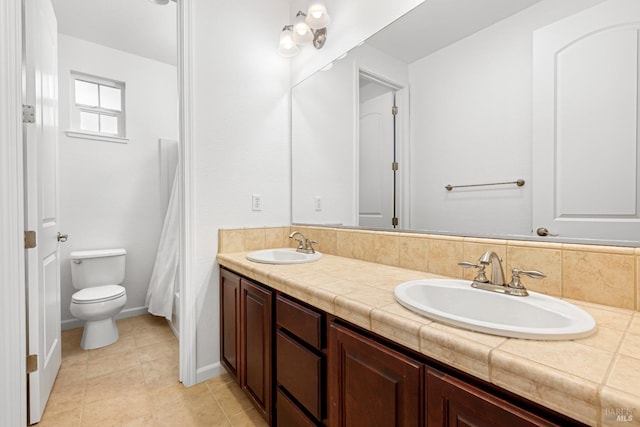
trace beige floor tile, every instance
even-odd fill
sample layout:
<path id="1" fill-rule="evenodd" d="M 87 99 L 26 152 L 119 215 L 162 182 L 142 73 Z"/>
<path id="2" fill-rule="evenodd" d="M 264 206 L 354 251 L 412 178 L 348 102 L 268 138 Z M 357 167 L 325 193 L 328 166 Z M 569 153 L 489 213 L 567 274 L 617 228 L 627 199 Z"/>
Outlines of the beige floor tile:
<path id="1" fill-rule="evenodd" d="M 66 412 L 56 413 L 54 414 L 45 412 L 41 421 L 36 425 L 39 427 L 76 427 L 80 426 L 81 418 L 81 409 L 75 409 Z"/>
<path id="2" fill-rule="evenodd" d="M 178 341 L 175 339 L 171 339 L 137 347 L 136 352 L 141 363 L 177 355 L 179 351 Z"/>
<path id="3" fill-rule="evenodd" d="M 168 328 L 154 330 L 158 328 L 148 328 L 140 331 L 136 331 L 134 334 L 135 343 L 138 348 L 157 343 L 167 342 L 173 343 L 177 342 L 176 338 L 171 330 L 167 327 Z"/>
<path id="4" fill-rule="evenodd" d="M 251 409 L 241 412 L 237 414 L 230 418 L 231 425 L 234 427 L 267 427 L 268 423 L 261 416 L 256 409 L 251 408 Z"/>
<path id="5" fill-rule="evenodd" d="M 44 415 L 48 416 L 52 416 L 72 411 L 81 412 L 82 408 L 84 393 L 84 383 L 76 386 L 70 386 L 62 388 L 55 388 L 51 394 L 46 406 Z"/>
<path id="6" fill-rule="evenodd" d="M 124 369 L 137 367 L 140 363 L 138 356 L 138 354 L 134 348 L 130 350 L 112 354 L 103 357 L 90 359 L 86 366 L 86 375 L 87 379 L 95 378 L 95 377 L 107 374 Z"/>
<path id="7" fill-rule="evenodd" d="M 209 380 L 205 383 L 212 389 L 221 384 L 226 384 L 235 381 L 234 377 L 231 376 L 228 372 L 224 372 L 223 374 Z"/>
<path id="8" fill-rule="evenodd" d="M 87 380 L 85 391 L 85 402 L 90 402 L 107 398 L 120 394 L 133 387 L 143 385 L 144 383 L 144 378 L 141 367 L 137 367 L 120 370 L 93 378 Z"/>
<path id="9" fill-rule="evenodd" d="M 145 362 L 141 364 L 145 384 L 160 387 L 168 386 L 178 382 L 179 374 L 179 364 L 177 355 L 176 355 Z"/>
<path id="10" fill-rule="evenodd" d="M 155 426 L 160 427 L 174 427 L 178 426 L 183 427 L 194 427 L 198 426 L 196 418 L 191 411 L 186 402 L 178 402 L 174 405 L 166 406 L 157 410 L 153 414 L 154 416 Z"/>
<path id="11" fill-rule="evenodd" d="M 187 404 L 193 415 L 193 417 L 198 426 L 210 426 L 214 427 L 219 426 L 229 425 L 228 419 L 225 413 L 221 407 L 209 392 L 208 396 L 202 395 L 195 399 L 188 400 Z"/>
<path id="12" fill-rule="evenodd" d="M 155 422 L 153 413 L 149 413 L 131 420 L 126 421 L 122 423 L 122 427 L 155 427 Z"/>
<path id="13" fill-rule="evenodd" d="M 212 389 L 213 394 L 216 400 L 222 408 L 227 416 L 230 417 L 239 413 L 252 407 L 252 404 L 239 387 L 234 383 L 227 383 L 225 384 L 220 384 Z"/>
<path id="14" fill-rule="evenodd" d="M 174 405 L 178 402 L 182 402 L 186 400 L 186 391 L 190 389 L 185 387 L 177 381 L 171 385 L 160 387 L 149 385 L 145 385 L 151 398 L 155 410 L 168 406 Z"/>
<path id="15" fill-rule="evenodd" d="M 89 360 L 98 359 L 108 356 L 134 350 L 135 348 L 135 339 L 132 335 L 127 337 L 119 337 L 117 342 L 108 346 L 88 351 L 88 356 Z"/>
<path id="16" fill-rule="evenodd" d="M 120 424 L 134 420 L 152 413 L 153 409 L 153 405 L 150 397 L 143 385 L 129 388 L 117 394 L 113 394 L 106 398 L 87 403 L 83 406 L 82 422 L 82 426 L 120 425 Z"/>
<path id="17" fill-rule="evenodd" d="M 85 351 L 80 347 L 80 345 L 82 334 L 82 329 L 78 328 L 67 331 L 62 331 L 61 342 L 61 353 L 63 360 L 71 356 L 84 355 Z"/>
<path id="18" fill-rule="evenodd" d="M 199 426 L 231 426 L 230 417 L 234 415 L 234 425 L 247 426 L 261 426 L 266 425 L 230 375 L 226 373 L 209 381 L 187 388 L 178 382 L 178 343 L 164 319 L 148 315 L 118 320 L 120 339 L 114 344 L 97 350 L 83 350 L 80 346 L 82 328 L 64 331 L 62 335 L 63 361 L 39 427 L 116 426 L 140 427 L 153 426 L 182 427 Z"/>

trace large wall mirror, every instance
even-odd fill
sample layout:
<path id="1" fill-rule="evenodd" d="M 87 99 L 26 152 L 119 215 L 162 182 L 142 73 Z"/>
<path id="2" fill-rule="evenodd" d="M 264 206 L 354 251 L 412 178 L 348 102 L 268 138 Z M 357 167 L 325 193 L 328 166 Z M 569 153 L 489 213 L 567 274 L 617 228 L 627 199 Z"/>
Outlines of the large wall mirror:
<path id="1" fill-rule="evenodd" d="M 628 245 L 640 245 L 640 156 L 638 132 L 640 1 L 627 0 L 428 0 L 292 89 L 292 218 L 294 223 L 399 230 L 413 230 L 456 235 Z"/>

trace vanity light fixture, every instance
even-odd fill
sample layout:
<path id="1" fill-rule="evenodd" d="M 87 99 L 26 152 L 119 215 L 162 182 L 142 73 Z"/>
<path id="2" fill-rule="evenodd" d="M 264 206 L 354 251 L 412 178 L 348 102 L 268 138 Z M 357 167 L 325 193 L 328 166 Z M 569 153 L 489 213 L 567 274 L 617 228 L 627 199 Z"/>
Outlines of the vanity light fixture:
<path id="1" fill-rule="evenodd" d="M 282 30 L 280 35 L 280 39 L 278 51 L 282 57 L 293 57 L 299 53 L 299 49 L 297 45 L 293 40 L 293 31 L 292 33 L 293 25 L 286 25 Z"/>
<path id="2" fill-rule="evenodd" d="M 305 20 L 306 23 L 312 28 L 324 28 L 328 25 L 330 21 L 330 17 L 327 12 L 327 10 L 323 2 L 319 1 L 314 1 L 309 7 Z"/>
<path id="3" fill-rule="evenodd" d="M 279 53 L 285 57 L 291 57 L 296 55 L 299 51 L 298 45 L 303 45 L 312 44 L 316 49 L 320 49 L 325 45 L 327 34 L 326 27 L 329 23 L 330 19 L 323 1 L 314 0 L 309 7 L 306 15 L 303 11 L 298 11 L 294 24 L 285 26 L 280 34 Z"/>
<path id="4" fill-rule="evenodd" d="M 314 39 L 314 35 L 311 28 L 305 21 L 306 16 L 302 11 L 298 11 L 295 22 L 293 26 L 292 33 L 293 31 L 292 38 L 295 43 L 299 45 L 306 45 L 311 43 Z"/>

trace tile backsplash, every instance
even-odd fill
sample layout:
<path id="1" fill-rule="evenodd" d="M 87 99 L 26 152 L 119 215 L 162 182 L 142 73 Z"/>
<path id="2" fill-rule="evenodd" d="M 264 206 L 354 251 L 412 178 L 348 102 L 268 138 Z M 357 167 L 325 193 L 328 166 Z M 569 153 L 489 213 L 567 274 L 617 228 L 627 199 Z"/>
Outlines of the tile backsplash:
<path id="1" fill-rule="evenodd" d="M 640 248 L 586 245 L 492 239 L 332 228 L 307 226 L 286 226 L 240 229 L 219 229 L 219 252 L 238 252 L 280 247 L 295 247 L 295 243 L 287 235 L 295 229 L 301 231 L 308 239 L 318 240 L 317 250 L 323 253 L 416 270 L 458 278 L 472 279 L 475 273 L 474 269 L 463 269 L 456 264 L 464 260 L 476 262 L 482 253 L 490 249 L 496 252 L 502 258 L 506 278 L 510 278 L 512 268 L 540 270 L 546 274 L 546 278 L 537 280 L 526 277 L 522 279 L 528 289 L 550 295 L 640 311 Z"/>

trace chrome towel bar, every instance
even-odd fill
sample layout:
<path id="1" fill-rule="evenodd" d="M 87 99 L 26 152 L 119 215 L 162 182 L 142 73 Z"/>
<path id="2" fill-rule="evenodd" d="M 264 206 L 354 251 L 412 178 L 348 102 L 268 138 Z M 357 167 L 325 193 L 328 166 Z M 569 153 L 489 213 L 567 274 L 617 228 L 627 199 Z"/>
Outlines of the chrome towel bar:
<path id="1" fill-rule="evenodd" d="M 481 184 L 459 185 L 454 186 L 450 185 L 446 185 L 445 188 L 448 192 L 455 188 L 473 187 L 484 186 L 503 185 L 510 184 L 514 184 L 518 186 L 519 187 L 523 186 L 525 184 L 525 180 L 521 179 L 517 179 L 519 180 L 506 182 L 487 183 Z"/>

